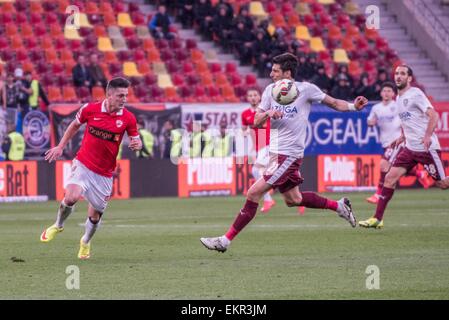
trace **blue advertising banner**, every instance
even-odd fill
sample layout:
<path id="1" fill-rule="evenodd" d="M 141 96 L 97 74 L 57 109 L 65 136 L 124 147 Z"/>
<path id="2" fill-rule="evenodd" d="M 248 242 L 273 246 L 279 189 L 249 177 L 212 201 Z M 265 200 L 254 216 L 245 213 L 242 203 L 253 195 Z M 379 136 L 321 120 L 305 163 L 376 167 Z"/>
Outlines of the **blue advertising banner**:
<path id="1" fill-rule="evenodd" d="M 311 155 L 336 154 L 382 154 L 383 150 L 379 141 L 379 133 L 377 127 L 369 127 L 367 124 L 367 118 L 371 109 L 373 104 L 371 102 L 364 110 L 357 112 L 338 112 L 323 105 L 312 105 L 311 112 L 309 118 L 308 132 L 306 140 L 306 144 L 305 155 Z"/>

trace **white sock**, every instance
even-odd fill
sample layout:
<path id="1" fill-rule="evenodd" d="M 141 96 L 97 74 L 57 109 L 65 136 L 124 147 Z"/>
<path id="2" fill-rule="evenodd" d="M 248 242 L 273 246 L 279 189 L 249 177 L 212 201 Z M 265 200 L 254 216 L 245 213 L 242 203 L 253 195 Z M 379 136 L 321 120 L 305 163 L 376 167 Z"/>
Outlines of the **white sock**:
<path id="1" fill-rule="evenodd" d="M 62 228 L 64 224 L 64 222 L 72 212 L 73 210 L 73 206 L 67 206 L 63 200 L 60 205 L 58 211 L 56 222 L 57 223 L 55 223 L 58 228 Z"/>
<path id="2" fill-rule="evenodd" d="M 89 217 L 88 217 L 85 224 L 85 233 L 82 238 L 83 243 L 88 244 L 98 228 L 100 224 L 101 220 L 101 219 L 96 223 L 95 224 L 93 223 L 92 222 Z"/>
<path id="3" fill-rule="evenodd" d="M 253 165 L 252 170 L 252 174 L 256 181 L 260 178 L 260 175 L 259 168 Z"/>
<path id="4" fill-rule="evenodd" d="M 266 201 L 271 202 L 272 200 L 272 198 L 269 192 L 268 192 L 266 193 L 265 193 L 263 197 L 264 201 Z"/>

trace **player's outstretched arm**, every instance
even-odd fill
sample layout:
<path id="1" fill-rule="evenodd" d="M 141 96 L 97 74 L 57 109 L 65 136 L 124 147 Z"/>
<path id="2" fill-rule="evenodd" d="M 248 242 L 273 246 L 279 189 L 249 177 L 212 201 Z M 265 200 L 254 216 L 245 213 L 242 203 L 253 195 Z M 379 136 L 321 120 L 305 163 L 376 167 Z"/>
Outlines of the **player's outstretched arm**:
<path id="1" fill-rule="evenodd" d="M 63 150 L 67 144 L 76 133 L 82 125 L 76 120 L 74 120 L 69 126 L 65 132 L 61 140 L 57 146 L 53 148 L 46 151 L 45 154 L 45 160 L 50 162 L 57 160 L 62 155 L 63 151 Z"/>
<path id="2" fill-rule="evenodd" d="M 328 95 L 326 95 L 322 102 L 328 106 L 338 111 L 344 112 L 349 111 L 359 111 L 363 109 L 367 104 L 369 100 L 362 96 L 358 96 L 354 101 L 353 103 L 350 103 L 346 101 L 334 98 Z"/>

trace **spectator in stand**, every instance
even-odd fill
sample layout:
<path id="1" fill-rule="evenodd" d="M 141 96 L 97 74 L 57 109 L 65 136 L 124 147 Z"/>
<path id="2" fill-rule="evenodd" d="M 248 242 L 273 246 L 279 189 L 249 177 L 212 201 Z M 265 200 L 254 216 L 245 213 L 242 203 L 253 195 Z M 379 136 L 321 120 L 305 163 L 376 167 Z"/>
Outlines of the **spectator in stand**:
<path id="1" fill-rule="evenodd" d="M 183 28 L 192 28 L 194 19 L 195 19 L 194 8 L 194 2 L 196 1 L 190 0 L 179 0 L 177 1 L 178 7 L 178 12 L 177 16 L 179 17 L 182 24 Z"/>
<path id="2" fill-rule="evenodd" d="M 158 7 L 158 11 L 153 17 L 149 23 L 149 28 L 152 34 L 155 39 L 160 39 L 164 38 L 168 40 L 172 39 L 175 37 L 173 33 L 170 32 L 170 26 L 171 22 L 165 6 L 160 4 Z"/>
<path id="3" fill-rule="evenodd" d="M 347 65 L 343 64 L 338 66 L 338 70 L 336 78 L 338 78 L 339 75 L 344 75 L 346 78 L 348 82 L 350 87 L 353 88 L 354 88 L 354 81 L 352 77 L 350 76 L 349 71 Z"/>
<path id="4" fill-rule="evenodd" d="M 244 21 L 239 19 L 237 21 L 233 31 L 231 35 L 231 41 L 233 49 L 237 54 L 240 60 L 243 65 L 247 65 L 251 63 L 252 53 L 252 42 L 254 39 L 253 33 L 245 27 Z"/>
<path id="5" fill-rule="evenodd" d="M 253 19 L 249 16 L 249 11 L 248 6 L 245 5 L 240 8 L 239 14 L 237 18 L 238 20 L 242 20 L 245 26 L 245 29 L 251 31 L 254 29 L 254 23 Z"/>
<path id="6" fill-rule="evenodd" d="M 29 101 L 29 97 L 33 94 L 33 90 L 31 88 L 31 81 L 26 80 L 31 78 L 29 72 L 27 72 L 27 78 L 25 78 L 23 71 L 20 67 L 15 70 L 14 74 L 16 79 L 17 93 L 17 103 L 18 111 L 17 124 L 16 131 L 19 133 L 23 133 L 22 122 L 25 116 L 29 112 L 30 106 Z"/>
<path id="7" fill-rule="evenodd" d="M 40 83 L 35 77 L 33 80 L 33 75 L 29 72 L 28 71 L 25 75 L 26 80 L 30 82 L 31 84 L 32 93 L 29 97 L 29 105 L 32 111 L 33 110 L 37 110 L 39 106 L 39 99 L 40 97 L 45 105 L 45 110 L 49 105 L 50 103 L 45 92 Z"/>
<path id="8" fill-rule="evenodd" d="M 211 4 L 211 0 L 200 0 L 197 2 L 195 2 L 194 9 L 194 14 L 195 20 L 198 25 L 200 34 L 204 35 L 208 40 L 212 40 L 211 36 L 212 34 L 212 23 L 214 14 L 214 10 Z"/>
<path id="9" fill-rule="evenodd" d="M 4 103 L 4 107 L 12 109 L 17 109 L 17 105 L 18 87 L 17 87 L 15 82 L 14 81 L 14 75 L 12 74 L 8 74 L 6 80 L 6 82 L 4 86 L 4 96 L 5 98 Z"/>
<path id="10" fill-rule="evenodd" d="M 100 86 L 106 89 L 107 82 L 108 82 L 102 68 L 101 67 L 98 63 L 98 56 L 96 53 L 92 53 L 90 57 L 90 63 L 88 67 L 89 72 L 91 79 L 91 87 L 96 86 Z"/>
<path id="11" fill-rule="evenodd" d="M 80 54 L 78 57 L 78 63 L 73 67 L 72 71 L 72 75 L 74 86 L 77 88 L 84 87 L 91 88 L 91 85 L 92 81 L 88 66 L 86 64 L 86 60 L 84 55 Z"/>
<path id="12" fill-rule="evenodd" d="M 330 92 L 332 88 L 332 81 L 331 79 L 326 73 L 325 67 L 323 63 L 319 63 L 318 65 L 317 63 L 317 73 L 311 78 L 310 82 L 318 86 L 321 90 L 327 94 L 330 94 Z"/>
<path id="13" fill-rule="evenodd" d="M 219 43 L 221 43 L 225 51 L 229 50 L 229 42 L 230 36 L 232 32 L 232 22 L 227 15 L 227 10 L 225 6 L 220 6 L 217 13 L 214 18 L 212 24 L 212 30 L 214 34 L 218 39 Z"/>
<path id="14" fill-rule="evenodd" d="M 381 92 L 382 85 L 386 82 L 390 81 L 387 71 L 384 69 L 379 69 L 376 82 L 375 82 L 373 86 L 374 88 L 374 93 L 373 100 L 381 100 L 380 92 Z"/>
<path id="15" fill-rule="evenodd" d="M 348 79 L 344 73 L 342 73 L 337 76 L 337 82 L 334 86 L 331 91 L 331 96 L 332 96 L 337 99 L 348 100 L 352 99 L 353 95 Z"/>
<path id="16" fill-rule="evenodd" d="M 375 100 L 377 99 L 374 91 L 374 87 L 373 86 L 369 84 L 369 78 L 368 74 L 364 73 L 363 73 L 360 78 L 360 82 L 358 86 L 356 88 L 354 92 L 355 96 L 361 95 L 365 96 L 368 100 Z"/>
<path id="17" fill-rule="evenodd" d="M 267 69 L 267 64 L 270 62 L 269 57 L 271 49 L 271 39 L 267 39 L 263 30 L 259 28 L 256 32 L 256 36 L 252 43 L 252 47 L 251 48 L 252 52 L 251 54 L 255 61 L 255 66 L 257 70 L 259 76 L 263 77 L 268 75 L 264 73 Z"/>
<path id="18" fill-rule="evenodd" d="M 314 60 L 316 58 L 313 58 L 311 63 L 310 57 L 306 56 L 305 54 L 301 54 L 299 57 L 299 61 L 298 70 L 295 79 L 297 81 L 309 81 L 315 74 L 316 73 L 315 68 Z"/>
<path id="19" fill-rule="evenodd" d="M 226 15 L 230 22 L 231 21 L 234 19 L 234 10 L 232 6 L 228 1 L 224 0 L 219 0 L 216 6 L 216 7 L 218 10 L 222 7 L 225 7 L 226 11 Z"/>
<path id="20" fill-rule="evenodd" d="M 6 110 L 6 88 L 5 90 L 6 82 L 6 74 L 5 70 L 1 70 L 0 75 L 0 107 Z"/>

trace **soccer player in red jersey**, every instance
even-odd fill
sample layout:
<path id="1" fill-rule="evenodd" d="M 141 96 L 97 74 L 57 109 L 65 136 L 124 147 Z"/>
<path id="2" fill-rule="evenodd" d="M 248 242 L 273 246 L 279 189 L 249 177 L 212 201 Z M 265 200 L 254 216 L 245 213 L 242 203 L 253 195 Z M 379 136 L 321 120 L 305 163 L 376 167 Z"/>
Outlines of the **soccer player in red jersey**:
<path id="1" fill-rule="evenodd" d="M 254 126 L 254 121 L 256 110 L 260 103 L 261 97 L 259 90 L 255 88 L 251 88 L 247 90 L 247 100 L 251 107 L 243 111 L 241 115 L 242 129 L 245 134 L 250 133 L 252 139 L 255 143 L 255 147 L 257 154 L 255 161 L 252 168 L 252 174 L 257 181 L 263 174 L 269 161 L 268 152 L 270 123 L 269 119 L 261 129 Z M 269 192 L 268 192 L 263 195 L 264 203 L 261 212 L 267 213 L 275 203 Z"/>
<path id="2" fill-rule="evenodd" d="M 46 152 L 45 160 L 51 162 L 57 160 L 63 153 L 63 149 L 84 123 L 86 123 L 86 128 L 80 149 L 72 163 L 72 171 L 65 190 L 65 195 L 60 205 L 57 215 L 56 222 L 42 233 L 40 238 L 41 242 L 49 242 L 59 233 L 64 230 L 64 222 L 71 213 L 76 202 L 83 196 L 89 202 L 88 215 L 85 226 L 85 232 L 80 241 L 80 247 L 78 258 L 87 260 L 90 256 L 90 241 L 99 226 L 109 198 L 112 191 L 113 175 L 116 165 L 116 159 L 123 136 L 126 131 L 130 139 L 129 148 L 134 151 L 143 148 L 137 129 L 135 116 L 124 107 L 127 100 L 129 81 L 119 77 L 109 81 L 106 91 L 107 98 L 100 102 L 87 103 L 81 107 L 76 115 L 76 119 L 70 124 L 58 145 Z"/>

